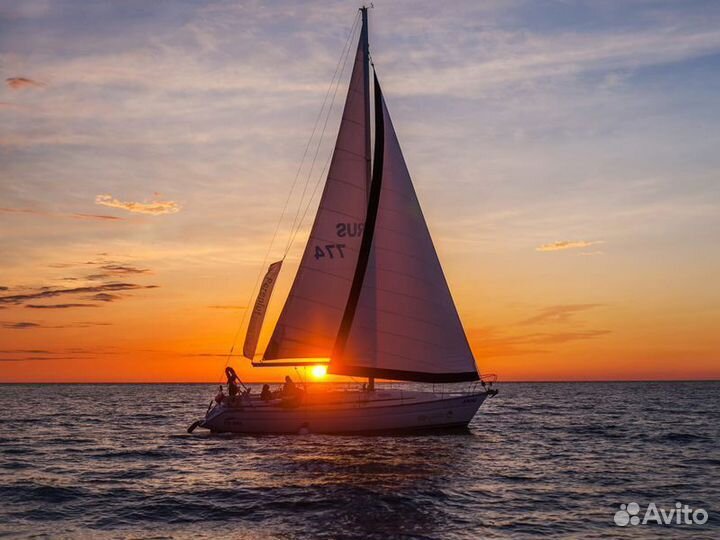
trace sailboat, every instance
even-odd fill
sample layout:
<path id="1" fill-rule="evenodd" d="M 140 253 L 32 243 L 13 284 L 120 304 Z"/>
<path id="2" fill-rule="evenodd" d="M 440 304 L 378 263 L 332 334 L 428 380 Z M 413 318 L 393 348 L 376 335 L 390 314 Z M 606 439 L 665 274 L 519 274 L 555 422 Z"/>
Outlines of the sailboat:
<path id="1" fill-rule="evenodd" d="M 214 432 L 261 433 L 353 433 L 399 431 L 467 426 L 485 400 L 498 392 L 492 386 L 494 378 L 481 378 L 415 192 L 374 66 L 372 79 L 373 97 L 371 101 L 371 65 L 368 40 L 368 10 L 362 7 L 360 33 L 343 113 L 319 206 L 295 279 L 261 360 L 254 361 L 266 310 L 283 261 L 272 263 L 264 277 L 248 325 L 243 351 L 254 367 L 292 367 L 316 365 L 324 358 L 329 374 L 366 378 L 362 387 L 312 392 L 293 391 L 291 395 L 257 397 L 248 392 L 212 403 L 204 418 L 188 428 L 202 427 Z M 431 383 L 433 390 L 389 387 L 375 383 L 375 379 Z M 439 383 L 468 383 L 466 389 L 434 391 Z M 227 368 L 230 385 L 236 377 L 233 368 Z M 373 127 L 375 151 L 371 154 Z"/>

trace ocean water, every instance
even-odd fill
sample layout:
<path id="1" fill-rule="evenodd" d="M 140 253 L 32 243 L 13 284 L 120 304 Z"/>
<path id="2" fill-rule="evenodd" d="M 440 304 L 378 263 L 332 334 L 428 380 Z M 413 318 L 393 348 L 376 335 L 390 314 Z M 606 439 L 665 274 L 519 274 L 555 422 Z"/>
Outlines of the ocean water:
<path id="1" fill-rule="evenodd" d="M 450 539 L 559 537 L 576 538 L 720 538 L 720 382 L 691 383 L 588 383 L 500 384 L 500 394 L 485 403 L 467 432 L 409 436 L 253 436 L 209 435 L 202 429 L 188 436 L 186 426 L 203 413 L 214 392 L 213 385 L 0 385 L 0 537 L 71 538 L 446 538 Z M 669 511 L 678 502 L 706 510 L 710 519 L 703 525 L 615 525 L 613 518 L 621 504 L 639 503 L 642 515 L 650 502 Z"/>

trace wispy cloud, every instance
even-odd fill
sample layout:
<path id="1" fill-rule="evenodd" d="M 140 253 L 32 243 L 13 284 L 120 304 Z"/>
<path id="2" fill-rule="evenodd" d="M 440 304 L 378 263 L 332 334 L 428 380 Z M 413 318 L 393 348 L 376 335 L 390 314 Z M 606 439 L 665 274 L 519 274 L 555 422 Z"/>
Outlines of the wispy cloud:
<path id="1" fill-rule="evenodd" d="M 6 79 L 6 84 L 10 89 L 15 90 L 23 90 L 33 88 L 45 87 L 45 83 L 28 78 L 24 77 L 10 77 Z"/>
<path id="2" fill-rule="evenodd" d="M 111 326 L 113 323 L 103 322 L 77 322 L 59 325 L 47 325 L 39 323 L 22 321 L 18 322 L 0 321 L 0 328 L 17 330 L 32 329 L 56 329 L 79 328 L 88 328 L 102 326 Z"/>
<path id="3" fill-rule="evenodd" d="M 14 208 L 0 207 L 0 213 L 15 214 L 30 214 L 51 217 L 76 219 L 77 220 L 100 221 L 122 221 L 123 218 L 115 216 L 80 213 L 65 213 L 23 208 Z"/>
<path id="4" fill-rule="evenodd" d="M 116 355 L 122 352 L 106 348 L 94 349 L 72 348 L 66 348 L 59 350 L 33 349 L 8 349 L 0 350 L 0 362 L 44 361 L 69 360 L 75 360 L 79 358 L 88 359 L 86 358 L 105 357 L 108 355 Z"/>
<path id="5" fill-rule="evenodd" d="M 127 264 L 117 264 L 114 263 L 110 264 L 101 264 L 98 268 L 104 272 L 87 275 L 85 279 L 92 280 L 103 280 L 109 278 L 120 276 L 143 274 L 149 273 L 151 271 L 146 268 L 142 268 Z M 91 261 L 86 264 L 99 264 Z"/>
<path id="6" fill-rule="evenodd" d="M 0 357 L 0 362 L 15 362 L 36 361 L 59 360 L 68 360 L 73 359 L 69 357 L 65 358 L 59 357 L 37 356 L 27 356 L 23 357 Z"/>
<path id="7" fill-rule="evenodd" d="M 602 306 L 604 304 L 591 303 L 586 304 L 571 304 L 551 306 L 543 309 L 535 316 L 525 319 L 516 324 L 522 325 L 554 323 L 567 323 L 575 314 Z"/>
<path id="8" fill-rule="evenodd" d="M 105 293 L 98 293 L 91 296 L 87 297 L 88 299 L 96 301 L 107 302 L 111 302 L 122 298 L 122 296 L 113 294 Z"/>
<path id="9" fill-rule="evenodd" d="M 42 326 L 38 323 L 28 322 L 0 322 L 0 327 L 7 329 L 16 329 L 20 330 L 34 328 L 38 328 Z"/>
<path id="10" fill-rule="evenodd" d="M 101 215 L 93 214 L 76 213 L 69 216 L 75 219 L 98 220 L 109 220 L 111 221 L 122 220 L 124 219 L 116 216 Z"/>
<path id="11" fill-rule="evenodd" d="M 116 275 L 135 274 L 139 274 L 148 273 L 149 269 L 145 268 L 141 268 L 134 266 L 126 264 L 106 264 L 100 267 L 103 271 L 104 270 L 110 274 Z"/>
<path id="12" fill-rule="evenodd" d="M 0 296 L 0 304 L 20 304 L 32 300 L 55 297 L 64 295 L 87 294 L 107 292 L 157 288 L 157 285 L 143 285 L 128 283 L 108 283 L 95 286 L 80 287 L 65 289 L 47 289 L 43 288 L 31 293 L 14 295 Z"/>
<path id="13" fill-rule="evenodd" d="M 211 305 L 207 308 L 216 309 L 238 310 L 246 309 L 248 307 L 247 306 L 225 305 Z"/>
<path id="14" fill-rule="evenodd" d="M 122 201 L 108 194 L 97 195 L 95 200 L 96 204 L 113 208 L 118 208 L 126 210 L 130 212 L 154 215 L 172 214 L 177 212 L 182 208 L 176 201 L 163 201 L 157 200 L 140 202 L 128 201 Z"/>
<path id="15" fill-rule="evenodd" d="M 0 351 L 0 355 L 9 354 L 53 354 L 53 352 L 48 350 L 42 349 L 4 349 Z"/>
<path id="16" fill-rule="evenodd" d="M 576 240 L 578 241 L 557 241 L 552 243 L 540 245 L 534 249 L 540 252 L 549 252 L 576 249 L 580 249 L 604 243 L 604 240 L 592 241 Z"/>
<path id="17" fill-rule="evenodd" d="M 33 304 L 27 304 L 23 307 L 34 309 L 63 309 L 83 307 L 100 307 L 95 304 L 71 303 L 66 303 L 64 304 L 51 304 L 47 305 Z"/>
<path id="18" fill-rule="evenodd" d="M 602 329 L 592 330 L 594 329 L 572 331 L 532 333 L 515 335 L 507 335 L 504 330 L 493 327 L 485 327 L 468 329 L 468 336 L 471 342 L 473 349 L 479 357 L 491 357 L 520 356 L 538 354 L 543 354 L 551 352 L 553 346 L 579 341 L 591 340 L 610 334 L 610 330 Z"/>

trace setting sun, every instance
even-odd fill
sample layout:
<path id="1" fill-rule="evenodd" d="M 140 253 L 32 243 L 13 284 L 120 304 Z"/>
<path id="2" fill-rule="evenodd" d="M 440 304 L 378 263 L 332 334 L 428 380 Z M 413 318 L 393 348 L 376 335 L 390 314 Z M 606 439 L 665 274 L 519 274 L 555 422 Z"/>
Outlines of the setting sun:
<path id="1" fill-rule="evenodd" d="M 324 378 L 327 374 L 327 366 L 322 365 L 312 366 L 311 373 L 312 377 L 316 379 L 320 379 Z"/>

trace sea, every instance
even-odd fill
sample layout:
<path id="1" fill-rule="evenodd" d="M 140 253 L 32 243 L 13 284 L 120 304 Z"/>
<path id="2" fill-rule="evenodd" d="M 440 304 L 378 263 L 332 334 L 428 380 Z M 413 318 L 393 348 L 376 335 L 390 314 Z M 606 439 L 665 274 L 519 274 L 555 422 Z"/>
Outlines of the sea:
<path id="1" fill-rule="evenodd" d="M 604 383 L 499 383 L 499 394 L 485 403 L 467 431 L 395 436 L 266 435 L 262 436 L 212 435 L 200 429 L 189 435 L 185 428 L 203 414 L 217 387 L 209 384 L 0 385 L 0 536 L 11 538 L 229 538 L 347 539 L 610 538 L 720 538 L 720 382 L 612 382 Z M 679 504 L 683 513 L 681 523 L 661 521 Z"/>

